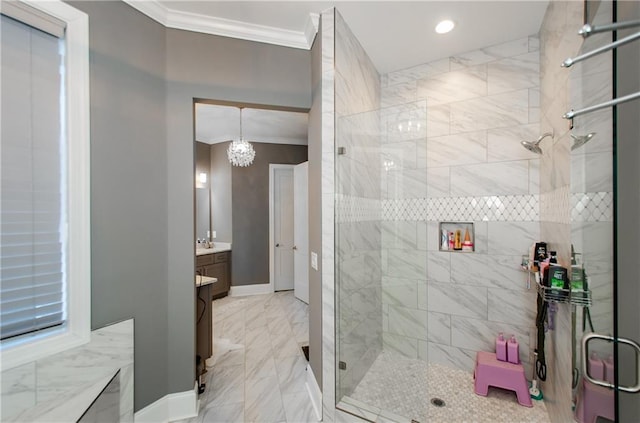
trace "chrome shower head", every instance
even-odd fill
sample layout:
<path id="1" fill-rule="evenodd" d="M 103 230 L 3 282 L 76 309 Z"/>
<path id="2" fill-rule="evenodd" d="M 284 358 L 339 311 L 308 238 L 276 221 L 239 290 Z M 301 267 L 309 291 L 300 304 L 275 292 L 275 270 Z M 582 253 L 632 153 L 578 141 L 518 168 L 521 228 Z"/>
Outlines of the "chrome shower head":
<path id="1" fill-rule="evenodd" d="M 543 154 L 542 150 L 539 146 L 540 142 L 545 138 L 549 136 L 553 137 L 553 133 L 549 132 L 540 136 L 535 142 L 527 141 L 520 141 L 523 146 L 523 147 L 532 152 L 536 154 Z"/>
<path id="2" fill-rule="evenodd" d="M 591 140 L 596 133 L 595 132 L 591 132 L 586 135 L 578 136 L 571 134 L 570 134 L 574 141 L 574 143 L 571 147 L 572 151 L 582 146 Z"/>

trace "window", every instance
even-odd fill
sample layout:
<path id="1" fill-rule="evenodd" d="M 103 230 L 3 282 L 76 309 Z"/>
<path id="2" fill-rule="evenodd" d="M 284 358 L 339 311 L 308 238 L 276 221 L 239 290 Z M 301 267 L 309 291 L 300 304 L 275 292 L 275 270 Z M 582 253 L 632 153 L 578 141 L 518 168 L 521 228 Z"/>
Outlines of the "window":
<path id="1" fill-rule="evenodd" d="M 0 336 L 3 370 L 89 341 L 90 315 L 89 137 L 88 106 L 88 20 L 85 14 L 61 2 L 20 2 L 2 2 L 1 42 L 2 126 L 1 130 L 0 227 Z"/>

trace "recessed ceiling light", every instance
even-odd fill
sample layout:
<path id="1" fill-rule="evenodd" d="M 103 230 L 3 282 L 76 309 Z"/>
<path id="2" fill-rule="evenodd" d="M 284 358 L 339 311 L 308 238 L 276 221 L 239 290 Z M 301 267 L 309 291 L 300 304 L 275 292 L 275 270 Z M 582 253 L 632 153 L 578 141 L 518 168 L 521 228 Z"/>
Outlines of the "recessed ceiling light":
<path id="1" fill-rule="evenodd" d="M 448 33 L 449 32 L 453 29 L 455 25 L 453 21 L 449 20 L 444 20 L 440 22 L 439 22 L 435 28 L 435 31 L 440 34 Z"/>

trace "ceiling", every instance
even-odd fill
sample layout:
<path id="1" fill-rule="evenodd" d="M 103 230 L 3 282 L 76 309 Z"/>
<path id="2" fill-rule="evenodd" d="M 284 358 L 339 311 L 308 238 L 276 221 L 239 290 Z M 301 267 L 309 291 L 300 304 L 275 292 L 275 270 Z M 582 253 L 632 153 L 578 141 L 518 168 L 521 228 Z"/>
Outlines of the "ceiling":
<path id="1" fill-rule="evenodd" d="M 298 112 L 262 109 L 244 108 L 242 112 L 242 126 L 243 138 L 251 142 L 257 142 L 283 144 L 307 145 L 308 114 L 304 112 Z M 196 141 L 212 144 L 238 139 L 240 132 L 240 111 L 238 107 L 196 103 Z"/>
<path id="2" fill-rule="evenodd" d="M 335 6 L 367 52 L 381 74 L 440 59 L 446 57 L 524 37 L 538 32 L 549 1 L 294 1 L 203 1 L 125 0 L 131 5 L 170 27 L 188 29 L 191 22 L 194 29 L 204 32 L 291 46 L 299 48 L 308 48 L 313 38 L 312 24 L 317 24 L 317 14 L 328 8 Z M 434 27 L 439 21 L 446 18 L 456 22 L 456 29 L 444 35 L 435 34 Z"/>

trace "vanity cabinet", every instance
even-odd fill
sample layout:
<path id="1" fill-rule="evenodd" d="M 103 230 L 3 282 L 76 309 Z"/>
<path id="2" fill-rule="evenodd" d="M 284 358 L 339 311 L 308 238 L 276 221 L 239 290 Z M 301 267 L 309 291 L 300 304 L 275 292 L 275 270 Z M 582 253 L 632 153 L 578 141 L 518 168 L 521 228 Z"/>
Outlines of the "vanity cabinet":
<path id="1" fill-rule="evenodd" d="M 207 254 L 196 256 L 196 272 L 202 275 L 217 278 L 218 281 L 212 289 L 211 294 L 213 299 L 224 297 L 228 294 L 230 288 L 231 274 L 231 252 L 229 251 Z"/>

